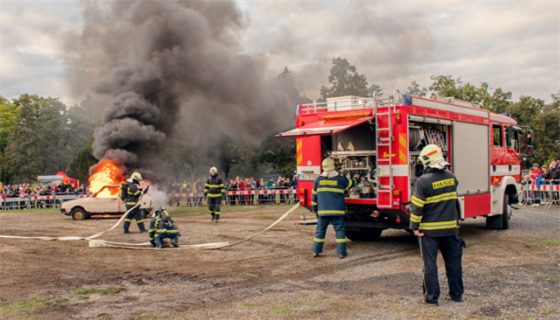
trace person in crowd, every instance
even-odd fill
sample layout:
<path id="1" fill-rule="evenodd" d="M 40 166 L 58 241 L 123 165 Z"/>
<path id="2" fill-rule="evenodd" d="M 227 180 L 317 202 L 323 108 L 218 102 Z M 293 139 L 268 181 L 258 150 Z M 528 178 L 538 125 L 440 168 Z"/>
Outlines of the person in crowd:
<path id="1" fill-rule="evenodd" d="M 560 183 L 560 160 L 555 160 L 557 161 L 552 161 L 550 165 L 550 177 L 551 183 L 555 185 L 559 185 Z"/>
<path id="2" fill-rule="evenodd" d="M 183 182 L 181 186 L 181 192 L 186 192 L 186 191 L 188 187 L 188 185 L 186 181 L 183 181 Z"/>
<path id="3" fill-rule="evenodd" d="M 163 247 L 163 243 L 162 239 L 170 239 L 170 242 L 173 247 L 179 247 L 178 243 L 180 236 L 179 229 L 173 224 L 174 222 L 165 208 L 161 207 L 160 209 L 156 211 L 150 223 L 148 236 L 150 242 L 154 247 L 161 248 Z"/>
<path id="4" fill-rule="evenodd" d="M 231 192 L 236 191 L 237 186 L 234 181 L 235 180 L 231 179 L 228 184 L 228 186 L 226 190 Z M 233 195 L 229 195 L 228 197 L 227 195 L 228 203 L 231 205 L 235 205 L 235 196 Z"/>
<path id="5" fill-rule="evenodd" d="M 218 223 L 220 218 L 220 212 L 221 214 L 220 206 L 222 197 L 226 198 L 225 197 L 225 187 L 222 179 L 218 175 L 217 167 L 213 167 L 209 170 L 211 175 L 207 181 L 205 186 L 204 193 L 204 197 L 207 198 L 208 208 L 211 215 L 211 221 Z"/>
<path id="6" fill-rule="evenodd" d="M 253 177 L 250 177 L 249 181 L 250 187 L 252 191 L 257 191 L 257 187 L 256 182 Z M 249 202 L 252 206 L 254 203 L 254 195 L 250 195 L 249 198 Z"/>
<path id="7" fill-rule="evenodd" d="M 358 173 L 350 180 L 339 174 L 335 169 L 335 163 L 333 158 L 325 158 L 322 163 L 323 173 L 315 180 L 312 191 L 312 212 L 317 216 L 318 220 L 312 250 L 314 259 L 322 253 L 328 224 L 331 222 L 335 230 L 337 252 L 340 259 L 346 258 L 347 254 L 345 230 L 344 220 L 345 212 L 345 203 L 344 192 L 357 183 Z"/>
<path id="8" fill-rule="evenodd" d="M 267 183 L 266 188 L 270 191 L 274 189 L 275 188 L 275 184 L 272 177 L 271 177 Z M 276 202 L 276 195 L 272 194 L 269 194 L 267 198 L 268 202 L 268 204 L 275 204 Z"/>
<path id="9" fill-rule="evenodd" d="M 192 196 L 191 198 L 188 194 L 192 193 L 191 192 L 191 190 L 189 186 L 187 184 L 187 188 L 185 190 L 186 194 L 187 192 L 186 205 L 187 207 L 191 207 L 192 205 Z"/>
<path id="10" fill-rule="evenodd" d="M 538 163 L 534 163 L 532 169 L 533 169 L 531 177 L 535 184 L 536 184 L 536 181 L 538 178 L 542 173 L 540 169 L 539 170 L 539 165 Z"/>
<path id="11" fill-rule="evenodd" d="M 249 178 L 246 178 L 245 181 L 245 190 L 250 192 L 252 189 L 253 191 Z M 253 196 L 251 195 L 247 195 L 244 197 L 247 204 L 249 205 L 253 204 L 251 200 L 253 199 Z"/>
<path id="12" fill-rule="evenodd" d="M 421 254 L 424 264 L 423 287 L 424 303 L 433 306 L 437 306 L 440 293 L 437 266 L 437 253 L 440 249 L 444 261 L 448 280 L 449 294 L 446 299 L 462 303 L 464 290 L 462 276 L 462 247 L 465 247 L 465 242 L 457 235 L 457 216 L 456 212 L 457 200 L 457 187 L 460 181 L 447 169 L 451 165 L 445 161 L 442 151 L 438 146 L 432 144 L 424 147 L 419 156 L 424 168 L 424 173 L 416 182 L 413 189 L 410 223 L 410 228 L 418 238 Z"/>
<path id="13" fill-rule="evenodd" d="M 198 189 L 197 191 L 196 189 L 197 195 L 200 195 L 195 199 L 197 199 L 196 204 L 198 206 L 202 206 L 203 199 L 204 197 L 202 196 L 204 191 L 202 187 L 203 186 L 199 184 Z"/>
<path id="14" fill-rule="evenodd" d="M 238 188 L 240 192 L 240 193 L 245 191 L 246 189 L 245 184 L 243 180 L 244 179 L 240 179 L 238 184 Z M 245 195 L 240 194 L 238 198 L 239 200 L 239 204 L 241 205 L 245 205 L 246 203 L 245 199 Z"/>

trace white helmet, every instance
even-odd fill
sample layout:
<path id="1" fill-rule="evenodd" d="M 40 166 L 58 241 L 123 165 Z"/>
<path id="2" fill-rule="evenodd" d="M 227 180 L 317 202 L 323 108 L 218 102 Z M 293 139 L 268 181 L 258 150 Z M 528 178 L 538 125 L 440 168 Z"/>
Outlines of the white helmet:
<path id="1" fill-rule="evenodd" d="M 446 166 L 451 165 L 445 161 L 442 151 L 438 146 L 434 144 L 430 144 L 425 147 L 421 152 L 419 157 L 424 167 L 431 167 L 443 169 Z"/>
<path id="2" fill-rule="evenodd" d="M 213 173 L 217 174 L 218 172 L 217 168 L 216 167 L 212 167 L 211 169 L 210 167 L 210 173 L 212 174 Z"/>
<path id="3" fill-rule="evenodd" d="M 138 181 L 142 180 L 142 177 L 140 173 L 136 172 L 135 172 L 131 175 L 131 179 L 133 180 L 137 180 Z"/>
<path id="4" fill-rule="evenodd" d="M 329 157 L 330 158 L 325 158 L 322 162 L 322 167 L 323 171 L 330 171 L 335 170 L 335 164 L 333 159 Z"/>

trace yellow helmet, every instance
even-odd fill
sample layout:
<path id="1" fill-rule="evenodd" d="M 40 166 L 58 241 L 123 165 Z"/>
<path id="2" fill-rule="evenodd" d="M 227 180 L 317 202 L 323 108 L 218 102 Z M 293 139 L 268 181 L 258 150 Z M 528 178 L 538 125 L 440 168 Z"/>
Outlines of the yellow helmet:
<path id="1" fill-rule="evenodd" d="M 134 172 L 131 176 L 132 179 L 135 180 L 139 181 L 142 180 L 142 177 L 140 173 L 136 172 Z"/>
<path id="2" fill-rule="evenodd" d="M 423 148 L 423 149 L 420 154 L 420 159 L 424 167 L 429 167 L 434 165 L 439 162 L 440 165 L 450 165 L 445 160 L 443 156 L 442 150 L 436 145 L 434 144 L 430 144 Z"/>
<path id="3" fill-rule="evenodd" d="M 323 171 L 330 171 L 335 170 L 335 163 L 333 159 L 331 158 L 325 158 L 322 162 L 322 167 Z"/>
<path id="4" fill-rule="evenodd" d="M 210 167 L 210 171 L 211 175 L 212 173 L 216 173 L 217 175 L 218 171 L 216 167 L 212 167 L 211 169 Z"/>

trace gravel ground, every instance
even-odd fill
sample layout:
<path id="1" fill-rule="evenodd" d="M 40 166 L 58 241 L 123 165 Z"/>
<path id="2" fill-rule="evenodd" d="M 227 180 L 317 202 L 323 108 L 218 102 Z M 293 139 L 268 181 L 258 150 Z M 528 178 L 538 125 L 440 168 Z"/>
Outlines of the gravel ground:
<path id="1" fill-rule="evenodd" d="M 467 243 L 463 258 L 465 294 L 465 303 L 454 303 L 441 298 L 439 308 L 421 305 L 422 264 L 415 237 L 405 231 L 385 230 L 379 242 L 348 242 L 349 257 L 343 260 L 337 259 L 333 229 L 328 230 L 323 258 L 313 259 L 310 252 L 315 226 L 295 226 L 292 222 L 305 212 L 302 208 L 290 218 L 253 240 L 231 248 L 211 251 L 201 250 L 130 250 L 88 247 L 85 242 L 54 242 L 12 239 L 0 239 L 0 319 L 342 319 L 556 319 L 560 318 L 560 210 L 526 207 L 514 212 L 509 230 L 489 230 L 484 227 L 484 218 L 472 219 L 460 223 L 460 235 Z M 219 224 L 211 223 L 202 209 L 181 209 L 172 213 L 182 233 L 181 243 L 201 243 L 239 240 L 261 230 L 279 217 L 288 207 L 284 206 L 226 207 Z M 87 236 L 111 226 L 116 220 L 98 220 L 74 221 L 52 210 L 33 210 L 24 212 L 0 212 L 0 234 L 57 236 L 66 235 Z M 130 242 L 146 242 L 146 234 L 121 235 L 117 228 L 103 239 Z M 439 259 L 441 294 L 448 292 L 442 259 Z"/>

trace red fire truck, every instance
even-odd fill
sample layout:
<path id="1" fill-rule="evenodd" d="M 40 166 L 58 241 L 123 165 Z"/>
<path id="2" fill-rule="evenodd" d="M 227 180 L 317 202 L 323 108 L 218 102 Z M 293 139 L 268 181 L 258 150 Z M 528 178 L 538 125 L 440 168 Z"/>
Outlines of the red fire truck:
<path id="1" fill-rule="evenodd" d="M 326 157 L 333 157 L 342 175 L 362 173 L 361 182 L 346 193 L 346 234 L 350 240 L 373 240 L 379 238 L 383 230 L 388 228 L 409 229 L 410 201 L 413 186 L 423 169 L 418 157 L 423 147 L 429 144 L 437 144 L 442 150 L 459 182 L 458 189 L 457 214 L 458 221 L 481 216 L 486 218 L 486 227 L 507 229 L 511 211 L 510 204 L 518 202 L 518 183 L 521 179 L 520 139 L 524 131 L 528 151 L 532 151 L 532 134 L 530 130 L 522 128 L 508 115 L 494 114 L 473 103 L 452 98 L 426 98 L 401 94 L 396 89 L 393 95 L 383 98 L 375 96 L 369 98 L 350 96 L 329 98 L 326 103 L 317 103 L 297 106 L 296 128 L 278 135 L 279 138 L 296 137 L 297 147 L 298 197 L 302 205 L 310 209 L 313 183 L 321 172 L 321 162 Z"/>

